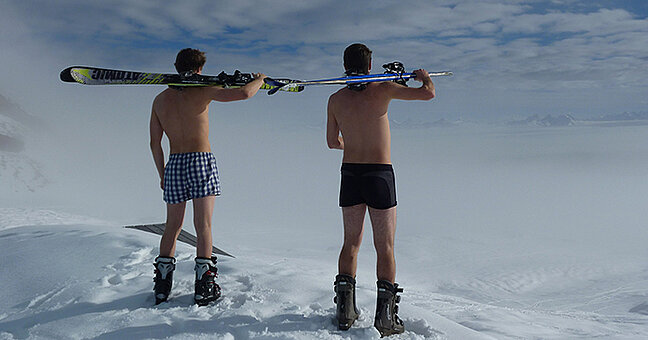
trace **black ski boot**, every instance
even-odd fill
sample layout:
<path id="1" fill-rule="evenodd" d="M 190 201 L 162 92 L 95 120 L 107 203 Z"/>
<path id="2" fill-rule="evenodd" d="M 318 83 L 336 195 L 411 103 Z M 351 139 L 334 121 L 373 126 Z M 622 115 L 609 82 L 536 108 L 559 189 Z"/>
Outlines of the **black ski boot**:
<path id="1" fill-rule="evenodd" d="M 215 283 L 215 279 L 217 276 L 216 257 L 210 258 L 195 258 L 195 265 L 196 276 L 195 287 L 195 292 L 194 299 L 195 303 L 201 306 L 205 306 L 209 304 L 209 302 L 216 300 L 221 296 L 221 290 L 219 285 Z"/>
<path id="2" fill-rule="evenodd" d="M 356 282 L 354 278 L 348 275 L 341 274 L 336 276 L 334 292 L 336 292 L 336 296 L 334 297 L 334 301 L 337 305 L 336 314 L 337 325 L 339 330 L 348 330 L 358 318 L 359 312 L 356 306 L 355 287 Z"/>
<path id="3" fill-rule="evenodd" d="M 400 303 L 400 297 L 396 294 L 403 292 L 403 289 L 398 287 L 398 284 L 392 284 L 388 281 L 384 280 L 378 280 L 377 285 L 378 289 L 376 311 L 374 326 L 380 333 L 382 337 L 394 334 L 399 334 L 404 332 L 404 325 L 402 321 L 397 315 L 398 311 L 397 303 Z"/>
<path id="4" fill-rule="evenodd" d="M 176 261 L 174 257 L 165 257 L 159 256 L 155 259 L 154 268 L 155 266 L 154 274 L 155 272 L 154 283 L 154 290 L 156 302 L 154 303 L 157 305 L 163 302 L 167 301 L 169 295 L 171 291 L 173 280 L 173 273 L 175 269 L 175 263 Z"/>

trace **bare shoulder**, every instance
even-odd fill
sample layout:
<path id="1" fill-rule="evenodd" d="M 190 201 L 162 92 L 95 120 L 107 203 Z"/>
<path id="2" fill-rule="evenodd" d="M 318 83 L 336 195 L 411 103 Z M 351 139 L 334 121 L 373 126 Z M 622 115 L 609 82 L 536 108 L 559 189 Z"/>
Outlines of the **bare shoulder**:
<path id="1" fill-rule="evenodd" d="M 341 89 L 330 95 L 328 102 L 329 106 L 331 105 L 335 105 L 337 102 L 341 100 L 344 95 L 346 89 L 344 88 Z"/>
<path id="2" fill-rule="evenodd" d="M 330 98 L 334 98 L 342 96 L 346 91 L 348 89 L 344 88 L 341 88 L 330 96 Z"/>
<path id="3" fill-rule="evenodd" d="M 377 88 L 380 91 L 382 91 L 386 93 L 392 93 L 392 92 L 404 89 L 408 89 L 408 87 L 402 85 L 392 81 L 384 81 L 386 82 L 382 82 L 378 83 Z"/>
<path id="4" fill-rule="evenodd" d="M 161 92 L 154 98 L 152 105 L 152 108 L 154 112 L 158 109 L 161 103 L 164 99 L 166 90 L 165 90 Z"/>
<path id="5" fill-rule="evenodd" d="M 168 91 L 172 90 L 170 89 L 165 89 L 156 96 L 153 101 L 153 105 L 155 105 L 164 100 L 168 95 Z"/>
<path id="6" fill-rule="evenodd" d="M 428 100 L 434 98 L 434 90 L 423 87 L 410 87 L 399 84 L 391 81 L 381 82 L 377 88 L 382 94 L 391 99 L 412 100 Z"/>

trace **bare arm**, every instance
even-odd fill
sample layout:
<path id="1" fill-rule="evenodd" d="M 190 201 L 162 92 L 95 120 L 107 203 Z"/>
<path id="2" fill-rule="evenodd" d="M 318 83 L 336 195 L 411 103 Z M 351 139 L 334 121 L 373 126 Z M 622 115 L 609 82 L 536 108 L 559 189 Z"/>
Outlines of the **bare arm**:
<path id="1" fill-rule="evenodd" d="M 215 87 L 209 91 L 210 100 L 222 102 L 226 102 L 244 100 L 248 99 L 252 97 L 257 93 L 260 88 L 264 83 L 265 75 L 261 73 L 256 73 L 258 74 L 253 74 L 254 80 L 244 86 L 237 88 L 227 89 Z"/>
<path id="2" fill-rule="evenodd" d="M 164 187 L 164 154 L 161 143 L 162 138 L 164 132 L 160 122 L 154 109 L 152 109 L 150 124 L 150 147 L 154 161 L 156 169 L 158 172 L 160 179 L 160 185 L 163 190 Z"/>
<path id="3" fill-rule="evenodd" d="M 340 132 L 339 126 L 334 114 L 335 109 L 330 97 L 327 110 L 327 130 L 326 134 L 328 147 L 332 149 L 337 149 L 344 150 L 344 142 Z"/>
<path id="4" fill-rule="evenodd" d="M 420 88 L 411 88 L 400 85 L 393 82 L 387 82 L 383 83 L 388 89 L 391 98 L 405 100 L 429 100 L 435 97 L 435 88 L 428 72 L 422 69 L 414 70 L 416 76 L 415 80 L 423 82 Z"/>

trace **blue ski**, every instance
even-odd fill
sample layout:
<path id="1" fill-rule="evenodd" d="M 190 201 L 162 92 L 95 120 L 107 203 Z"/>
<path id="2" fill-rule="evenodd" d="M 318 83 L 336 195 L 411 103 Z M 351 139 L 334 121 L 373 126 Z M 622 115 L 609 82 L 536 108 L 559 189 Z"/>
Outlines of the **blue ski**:
<path id="1" fill-rule="evenodd" d="M 361 83 L 392 81 L 400 80 L 405 81 L 415 78 L 415 73 L 386 73 L 384 74 L 372 74 L 366 75 L 348 76 L 336 78 L 323 79 L 307 81 L 278 79 L 266 78 L 265 81 L 271 88 L 268 92 L 269 96 L 280 90 L 286 91 L 290 88 L 296 88 L 313 85 L 347 85 Z M 451 76 L 454 74 L 450 71 L 443 71 L 441 72 L 429 72 L 430 77 L 445 76 Z"/>

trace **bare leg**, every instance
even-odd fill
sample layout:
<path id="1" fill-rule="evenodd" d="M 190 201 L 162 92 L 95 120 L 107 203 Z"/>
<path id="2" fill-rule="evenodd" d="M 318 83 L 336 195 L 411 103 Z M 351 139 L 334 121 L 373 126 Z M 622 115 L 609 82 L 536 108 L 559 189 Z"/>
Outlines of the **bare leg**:
<path id="1" fill-rule="evenodd" d="M 160 256 L 167 257 L 173 257 L 175 253 L 176 243 L 176 239 L 181 231 L 184 217 L 186 202 L 183 202 L 175 204 L 167 204 L 167 217 L 165 229 L 160 242 Z"/>
<path id="2" fill-rule="evenodd" d="M 357 256 L 362 240 L 364 219 L 366 212 L 366 204 L 359 204 L 354 206 L 342 208 L 344 228 L 344 243 L 339 258 L 338 266 L 339 274 L 345 274 L 355 278 L 357 263 Z"/>
<path id="3" fill-rule="evenodd" d="M 396 207 L 385 209 L 375 209 L 370 207 L 369 212 L 373 230 L 374 246 L 377 253 L 377 276 L 378 280 L 386 280 L 394 284 L 396 269 L 394 254 L 394 241 L 396 225 Z"/>
<path id="4" fill-rule="evenodd" d="M 194 223 L 197 239 L 197 257 L 210 258 L 212 253 L 212 239 L 211 224 L 212 216 L 215 200 L 215 196 L 205 196 L 207 197 L 198 198 L 193 200 L 194 216 Z"/>

